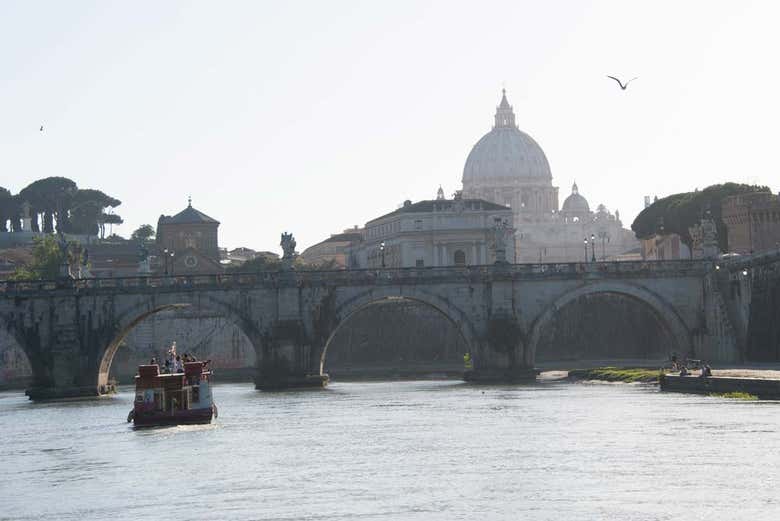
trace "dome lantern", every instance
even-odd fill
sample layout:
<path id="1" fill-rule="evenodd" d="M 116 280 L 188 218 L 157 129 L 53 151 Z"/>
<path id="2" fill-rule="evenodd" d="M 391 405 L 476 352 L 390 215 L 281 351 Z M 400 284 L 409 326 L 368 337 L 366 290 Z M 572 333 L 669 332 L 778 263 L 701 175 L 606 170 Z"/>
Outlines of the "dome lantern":
<path id="1" fill-rule="evenodd" d="M 515 121 L 515 117 L 512 106 L 508 102 L 506 95 L 506 90 L 502 88 L 502 99 L 496 111 L 494 128 L 517 128 Z"/>

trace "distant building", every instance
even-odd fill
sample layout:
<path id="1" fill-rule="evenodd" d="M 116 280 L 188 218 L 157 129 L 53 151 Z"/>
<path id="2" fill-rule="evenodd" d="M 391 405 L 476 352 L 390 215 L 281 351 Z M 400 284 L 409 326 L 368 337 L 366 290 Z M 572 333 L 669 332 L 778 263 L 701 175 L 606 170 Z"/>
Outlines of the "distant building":
<path id="1" fill-rule="evenodd" d="M 595 213 L 591 211 L 588 202 L 580 192 L 576 182 L 559 211 L 558 205 L 558 188 L 553 186 L 550 166 L 542 149 L 535 140 L 517 127 L 512 106 L 507 102 L 505 90 L 496 111 L 493 128 L 474 145 L 465 163 L 462 180 L 464 198 L 479 198 L 511 208 L 516 236 L 517 262 L 570 262 L 586 260 L 584 239 L 594 238 L 597 259 L 617 260 L 638 247 L 638 241 L 630 230 L 624 229 L 618 212 L 611 213 L 601 204 Z M 592 258 L 592 250 L 587 257 Z"/>
<path id="2" fill-rule="evenodd" d="M 261 252 L 245 247 L 238 247 L 231 250 L 224 248 L 220 248 L 220 261 L 223 267 L 228 267 L 232 268 L 239 267 L 248 262 L 260 258 L 264 258 L 268 261 L 279 261 L 279 255 L 275 253 L 265 251 Z"/>
<path id="3" fill-rule="evenodd" d="M 220 223 L 216 220 L 193 208 L 190 200 L 186 208 L 173 216 L 161 215 L 158 221 L 156 234 L 157 252 L 158 258 L 157 269 L 173 274 L 213 273 L 223 270 L 220 261 L 220 252 L 218 244 L 218 228 Z"/>
<path id="4" fill-rule="evenodd" d="M 330 266 L 343 269 L 356 264 L 354 260 L 350 262 L 350 252 L 358 250 L 360 245 L 364 239 L 364 230 L 355 226 L 354 228 L 345 230 L 343 233 L 331 235 L 329 238 L 306 249 L 301 253 L 300 257 L 303 262 L 308 265 L 319 266 Z"/>
<path id="5" fill-rule="evenodd" d="M 683 243 L 678 234 L 667 234 L 665 235 L 658 235 L 641 241 L 641 258 L 644 260 L 670 260 L 691 259 L 691 251 L 689 247 Z"/>
<path id="6" fill-rule="evenodd" d="M 114 241 L 110 242 L 101 242 L 85 246 L 84 254 L 87 256 L 88 270 L 83 276 L 101 278 L 137 276 L 139 273 L 139 264 L 142 252 L 140 244 L 134 241 Z"/>
<path id="7" fill-rule="evenodd" d="M 780 196 L 767 192 L 755 192 L 727 197 L 723 199 L 721 209 L 721 217 L 728 230 L 728 248 L 730 252 L 742 254 L 757 253 L 774 249 L 780 249 Z"/>
<path id="8" fill-rule="evenodd" d="M 512 211 L 507 207 L 480 199 L 465 199 L 458 192 L 453 199 L 444 199 L 441 193 L 437 199 L 417 202 L 405 201 L 400 209 L 365 223 L 364 240 L 350 250 L 352 262 L 349 267 L 363 268 L 394 267 L 413 267 L 492 264 L 496 261 L 495 248 L 497 224 L 512 223 Z M 503 229 L 506 234 L 506 260 L 514 263 L 515 255 L 511 224 Z"/>

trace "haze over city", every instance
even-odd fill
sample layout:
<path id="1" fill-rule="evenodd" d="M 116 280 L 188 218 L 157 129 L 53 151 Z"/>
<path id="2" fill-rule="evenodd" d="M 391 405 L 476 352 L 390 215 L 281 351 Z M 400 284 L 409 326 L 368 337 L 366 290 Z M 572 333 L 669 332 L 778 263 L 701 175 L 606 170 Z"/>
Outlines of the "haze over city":
<path id="1" fill-rule="evenodd" d="M 511 2 L 469 3 L 452 2 L 300 2 L 283 4 L 232 2 L 226 6 L 207 2 L 124 3 L 118 2 L 4 2 L 0 7 L 0 163 L 4 186 L 16 192 L 35 179 L 56 175 L 72 178 L 82 187 L 96 187 L 124 201 L 117 210 L 126 222 L 113 230 L 126 237 L 142 223 L 155 224 L 159 215 L 179 212 L 191 194 L 194 206 L 220 221 L 220 244 L 278 250 L 280 231 L 294 231 L 300 250 L 340 230 L 393 210 L 404 200 L 432 199 L 440 184 L 448 195 L 461 188 L 464 161 L 475 142 L 489 129 L 504 87 L 520 127 L 543 146 L 563 199 L 574 180 L 591 203 L 619 210 L 627 227 L 641 209 L 644 195 L 665 195 L 728 180 L 776 186 L 779 158 L 774 154 L 780 74 L 773 65 L 780 38 L 774 27 L 780 10 L 774 2 Z M 637 79 L 623 92 L 607 75 Z"/>

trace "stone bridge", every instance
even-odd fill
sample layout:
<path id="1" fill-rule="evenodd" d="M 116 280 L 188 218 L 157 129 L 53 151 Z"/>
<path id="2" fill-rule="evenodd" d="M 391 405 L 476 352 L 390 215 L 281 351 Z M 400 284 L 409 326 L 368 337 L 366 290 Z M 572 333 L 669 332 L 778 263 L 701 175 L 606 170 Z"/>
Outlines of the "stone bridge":
<path id="1" fill-rule="evenodd" d="M 596 295 L 619 295 L 640 304 L 643 311 L 654 316 L 672 342 L 667 351 L 693 354 L 710 360 L 735 361 L 741 358 L 737 335 L 729 320 L 728 306 L 720 295 L 716 265 L 709 261 L 664 261 L 656 262 L 631 262 L 499 265 L 491 266 L 331 271 L 288 271 L 254 274 L 228 274 L 22 282 L 0 281 L 0 325 L 16 338 L 31 362 L 34 383 L 27 393 L 33 398 L 94 395 L 106 392 L 111 361 L 129 330 L 152 314 L 185 305 L 224 316 L 243 330 L 257 353 L 256 387 L 260 390 L 321 384 L 329 342 L 340 327 L 348 327 L 351 315 L 382 300 L 407 299 L 432 307 L 449 320 L 462 336 L 473 358 L 473 369 L 464 375 L 468 381 L 516 381 L 534 377 L 536 351 L 560 311 L 580 298 Z"/>

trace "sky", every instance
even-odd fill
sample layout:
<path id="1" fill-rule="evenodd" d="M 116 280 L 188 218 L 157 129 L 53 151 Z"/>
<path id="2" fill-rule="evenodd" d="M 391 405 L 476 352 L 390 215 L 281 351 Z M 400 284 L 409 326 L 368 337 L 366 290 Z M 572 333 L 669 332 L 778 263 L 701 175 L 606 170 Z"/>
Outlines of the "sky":
<path id="1" fill-rule="evenodd" d="M 191 195 L 194 207 L 220 221 L 220 246 L 278 251 L 281 232 L 293 232 L 300 251 L 332 234 L 396 209 L 405 200 L 433 199 L 440 184 L 448 195 L 461 188 L 463 165 L 472 146 L 489 130 L 504 87 L 520 127 L 543 146 L 563 202 L 574 180 L 593 208 L 600 203 L 619 211 L 627 228 L 643 206 L 643 197 L 687 191 L 726 181 L 757 183 L 780 189 L 780 155 L 776 153 L 780 115 L 780 70 L 778 66 L 780 3 L 741 1 L 478 1 L 292 2 L 60 1 L 0 0 L 0 184 L 15 193 L 39 177 L 66 176 L 83 188 L 97 188 L 123 201 L 116 211 L 126 222 L 112 230 L 127 237 L 140 225 L 184 209 Z M 607 75 L 638 79 L 622 92 Z"/>

